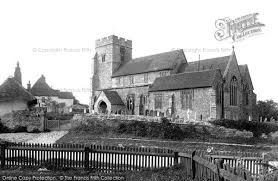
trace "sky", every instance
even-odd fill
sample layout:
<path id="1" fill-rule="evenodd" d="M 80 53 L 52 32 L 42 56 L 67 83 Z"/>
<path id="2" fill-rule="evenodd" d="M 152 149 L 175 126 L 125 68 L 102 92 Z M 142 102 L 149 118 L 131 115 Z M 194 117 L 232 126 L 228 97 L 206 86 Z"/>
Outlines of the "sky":
<path id="1" fill-rule="evenodd" d="M 272 99 L 278 102 L 277 90 L 278 84 L 274 84 L 277 77 L 277 44 L 278 22 L 275 17 L 278 17 L 275 1 L 240 1 L 235 0 L 231 1 L 195 1 L 173 0 L 169 1 L 147 0 L 134 1 L 126 0 L 103 0 L 99 1 L 87 0 L 17 0 L 2 1 L 0 3 L 0 85 L 9 77 L 13 75 L 17 60 L 19 61 L 22 73 L 22 80 L 25 88 L 29 80 L 32 86 L 42 74 L 46 77 L 46 81 L 52 88 L 64 91 L 71 91 L 81 103 L 89 104 L 91 68 L 95 45 L 95 40 L 113 34 L 133 41 L 133 58 L 179 49 L 183 49 L 188 62 L 198 60 L 199 54 L 201 59 L 230 55 L 234 45 L 237 58 L 239 64 L 248 64 L 255 92 L 258 100 Z M 221 41 L 215 39 L 214 35 L 217 29 L 215 25 L 216 20 L 227 17 L 231 19 L 235 19 L 253 13 L 259 13 L 257 21 L 265 24 L 261 33 L 244 39 L 240 41 L 234 42 L 229 38 Z"/>

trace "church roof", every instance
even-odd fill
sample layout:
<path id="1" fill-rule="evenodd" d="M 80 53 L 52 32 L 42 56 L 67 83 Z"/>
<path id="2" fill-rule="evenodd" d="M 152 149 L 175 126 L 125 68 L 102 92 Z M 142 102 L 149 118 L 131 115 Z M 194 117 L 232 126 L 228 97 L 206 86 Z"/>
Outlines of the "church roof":
<path id="1" fill-rule="evenodd" d="M 215 69 L 213 70 L 209 70 L 194 72 L 189 72 L 177 74 L 173 74 L 169 76 L 161 77 L 156 79 L 152 85 L 149 90 L 151 92 L 157 91 L 174 90 L 184 89 L 195 88 L 208 87 L 212 86 L 212 84 L 214 80 L 217 73 L 221 73 L 219 69 Z"/>
<path id="2" fill-rule="evenodd" d="M 185 72 L 191 72 L 198 71 L 198 66 L 200 71 L 202 70 L 219 69 L 220 69 L 221 73 L 223 74 L 227 67 L 230 58 L 230 54 L 229 56 L 218 57 L 216 58 L 206 59 L 198 61 L 188 62 L 188 64 L 185 68 Z"/>
<path id="3" fill-rule="evenodd" d="M 42 75 L 36 82 L 31 89 L 31 93 L 35 96 L 58 96 L 58 92 L 53 89 L 46 83 L 45 79 L 46 78 Z"/>
<path id="4" fill-rule="evenodd" d="M 111 91 L 105 90 L 103 91 L 107 98 L 111 104 L 112 105 L 124 105 L 123 101 L 122 100 L 116 91 Z"/>
<path id="5" fill-rule="evenodd" d="M 239 65 L 239 69 L 242 76 L 244 76 L 247 70 L 247 65 L 245 64 L 243 65 Z"/>
<path id="6" fill-rule="evenodd" d="M 0 102 L 4 101 L 15 100 L 23 100 L 28 101 L 35 100 L 35 97 L 31 94 L 14 78 L 9 78 L 4 81 L 4 82 L 0 87 Z"/>
<path id="7" fill-rule="evenodd" d="M 178 50 L 176 50 L 148 56 L 137 58 L 134 59 L 126 62 L 122 65 L 119 68 L 112 76 L 113 77 L 128 75 L 136 74 L 155 71 L 164 70 L 170 70 L 174 69 L 179 65 L 177 64 L 185 63 L 186 59 L 184 53 L 182 49 Z"/>

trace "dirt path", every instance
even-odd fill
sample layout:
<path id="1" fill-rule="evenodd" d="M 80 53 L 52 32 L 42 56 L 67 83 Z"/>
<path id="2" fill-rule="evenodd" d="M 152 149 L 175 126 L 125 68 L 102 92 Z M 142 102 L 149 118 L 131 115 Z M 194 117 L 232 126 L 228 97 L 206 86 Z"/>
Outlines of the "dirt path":
<path id="1" fill-rule="evenodd" d="M 53 132 L 43 133 L 10 133 L 0 134 L 0 139 L 7 141 L 13 142 L 17 142 L 34 143 L 38 143 L 53 144 L 63 136 L 69 132 L 67 131 L 51 131 Z"/>

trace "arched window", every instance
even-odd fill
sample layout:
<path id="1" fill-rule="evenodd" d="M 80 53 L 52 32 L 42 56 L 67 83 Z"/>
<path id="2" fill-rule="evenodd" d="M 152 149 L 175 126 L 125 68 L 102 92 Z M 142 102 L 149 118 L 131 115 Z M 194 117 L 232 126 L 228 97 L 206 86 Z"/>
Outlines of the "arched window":
<path id="1" fill-rule="evenodd" d="M 248 93 L 248 89 L 249 91 L 248 85 L 246 85 L 244 86 L 243 95 L 243 99 L 244 105 L 248 105 L 249 104 Z"/>
<path id="2" fill-rule="evenodd" d="M 235 106 L 237 106 L 237 90 L 238 92 L 237 88 L 238 90 L 237 78 L 234 76 L 233 76 L 230 83 L 230 105 Z"/>
<path id="3" fill-rule="evenodd" d="M 223 93 L 222 85 L 223 84 L 219 83 L 216 88 L 216 102 L 217 104 L 221 104 L 222 103 Z"/>
<path id="4" fill-rule="evenodd" d="M 126 106 L 127 104 L 127 109 L 130 110 L 134 110 L 135 95 L 133 94 L 129 94 L 126 99 L 127 103 Z"/>

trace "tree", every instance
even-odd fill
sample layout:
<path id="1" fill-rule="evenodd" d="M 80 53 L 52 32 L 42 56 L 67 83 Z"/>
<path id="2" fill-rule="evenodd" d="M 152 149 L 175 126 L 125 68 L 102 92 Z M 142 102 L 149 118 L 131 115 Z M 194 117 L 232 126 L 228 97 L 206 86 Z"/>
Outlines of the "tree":
<path id="1" fill-rule="evenodd" d="M 265 101 L 258 101 L 256 107 L 259 117 L 262 117 L 262 120 L 265 120 L 266 117 L 268 121 L 272 118 L 274 118 L 276 121 L 278 118 L 278 103 L 277 103 L 272 100 L 267 100 Z"/>
<path id="2" fill-rule="evenodd" d="M 73 103 L 74 105 L 79 104 L 80 104 L 79 100 L 77 100 L 74 96 L 74 102 Z"/>

